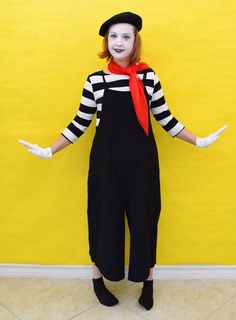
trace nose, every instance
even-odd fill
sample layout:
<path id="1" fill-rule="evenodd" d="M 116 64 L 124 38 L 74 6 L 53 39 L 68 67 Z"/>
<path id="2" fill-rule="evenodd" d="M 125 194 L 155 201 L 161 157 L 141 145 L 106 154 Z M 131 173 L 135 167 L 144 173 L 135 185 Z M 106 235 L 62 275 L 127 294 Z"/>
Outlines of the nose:
<path id="1" fill-rule="evenodd" d="M 122 39 L 119 35 L 116 39 L 116 45 L 118 46 L 122 46 L 123 42 L 122 44 Z"/>

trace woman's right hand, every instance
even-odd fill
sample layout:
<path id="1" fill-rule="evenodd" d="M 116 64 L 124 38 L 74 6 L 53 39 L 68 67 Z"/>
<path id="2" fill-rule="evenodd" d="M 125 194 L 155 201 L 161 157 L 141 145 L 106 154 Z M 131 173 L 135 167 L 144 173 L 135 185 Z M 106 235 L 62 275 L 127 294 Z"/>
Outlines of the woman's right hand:
<path id="1" fill-rule="evenodd" d="M 50 147 L 46 148 L 42 148 L 35 144 L 32 144 L 23 140 L 19 140 L 20 143 L 26 147 L 27 147 L 29 152 L 36 156 L 40 158 L 49 159 L 53 158 L 52 157 L 52 151 Z"/>

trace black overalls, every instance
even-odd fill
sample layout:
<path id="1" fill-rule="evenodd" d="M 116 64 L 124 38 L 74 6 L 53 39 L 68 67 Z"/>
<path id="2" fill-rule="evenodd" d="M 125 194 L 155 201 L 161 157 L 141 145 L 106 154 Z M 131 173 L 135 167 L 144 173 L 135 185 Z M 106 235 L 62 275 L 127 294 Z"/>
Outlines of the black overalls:
<path id="1" fill-rule="evenodd" d="M 160 210 L 160 197 L 159 170 L 157 149 L 151 126 L 149 113 L 149 136 L 146 135 L 139 123 L 136 116 L 130 92 L 122 92 L 109 89 L 109 83 L 105 82 L 104 72 L 100 72 L 103 76 L 105 90 L 102 103 L 102 109 L 99 126 L 97 127 L 90 155 L 90 163 L 88 177 L 88 222 L 90 255 L 91 259 L 100 270 L 103 276 L 109 280 L 114 281 L 122 280 L 125 276 L 124 266 L 125 230 L 125 213 L 127 218 L 130 234 L 130 251 L 128 280 L 135 282 L 141 282 L 148 278 L 150 268 L 154 267 L 156 260 L 157 226 Z M 146 90 L 145 96 L 148 97 Z"/>

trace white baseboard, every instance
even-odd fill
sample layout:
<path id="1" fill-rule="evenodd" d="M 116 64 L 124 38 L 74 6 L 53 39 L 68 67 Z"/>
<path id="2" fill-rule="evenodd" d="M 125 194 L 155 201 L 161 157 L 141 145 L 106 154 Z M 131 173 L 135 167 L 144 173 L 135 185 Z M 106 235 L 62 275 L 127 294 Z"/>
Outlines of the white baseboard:
<path id="1" fill-rule="evenodd" d="M 21 277 L 44 278 L 69 278 L 74 279 L 78 278 L 83 279 L 90 279 L 92 274 L 91 265 L 63 266 L 65 265 L 48 265 L 26 264 L 0 264 L 0 277 Z M 156 265 L 153 274 L 153 278 L 161 280 L 168 279 L 236 279 L 236 266 L 234 265 L 230 266 L 222 265 Z M 127 279 L 128 269 L 126 266 L 125 271 L 126 277 Z"/>

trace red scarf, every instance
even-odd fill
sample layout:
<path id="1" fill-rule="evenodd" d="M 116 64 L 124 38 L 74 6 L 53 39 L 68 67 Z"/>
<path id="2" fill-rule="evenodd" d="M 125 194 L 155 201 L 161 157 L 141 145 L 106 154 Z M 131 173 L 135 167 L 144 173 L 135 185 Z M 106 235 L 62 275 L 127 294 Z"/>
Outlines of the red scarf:
<path id="1" fill-rule="evenodd" d="M 143 70 L 151 68 L 146 64 L 142 62 L 136 65 L 137 64 L 131 64 L 129 67 L 125 68 L 119 65 L 113 60 L 111 60 L 108 65 L 108 70 L 113 73 L 116 74 L 122 74 L 129 75 L 129 85 L 136 115 L 139 122 L 148 137 L 148 106 L 146 98 L 144 91 L 144 86 L 142 80 L 139 79 L 136 73 Z"/>

